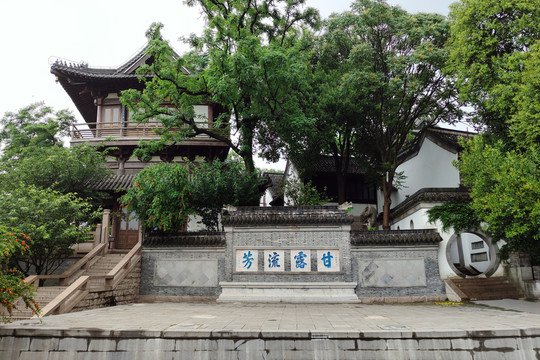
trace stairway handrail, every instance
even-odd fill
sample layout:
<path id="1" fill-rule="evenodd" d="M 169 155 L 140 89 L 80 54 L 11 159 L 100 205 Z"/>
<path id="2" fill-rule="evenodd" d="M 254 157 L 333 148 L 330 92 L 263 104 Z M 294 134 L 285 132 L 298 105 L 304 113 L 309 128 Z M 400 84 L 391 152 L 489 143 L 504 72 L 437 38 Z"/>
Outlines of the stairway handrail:
<path id="1" fill-rule="evenodd" d="M 453 290 L 458 297 L 462 300 L 469 300 L 469 297 L 451 280 L 453 279 L 443 279 L 444 283 Z"/>
<path id="2" fill-rule="evenodd" d="M 60 274 L 58 278 L 63 282 L 74 274 L 78 271 L 95 257 L 99 255 L 102 255 L 106 245 L 105 243 L 100 243 L 82 258 L 65 271 L 64 273 Z"/>
<path id="3" fill-rule="evenodd" d="M 106 244 L 101 243 L 93 249 L 82 258 L 61 274 L 41 275 L 31 275 L 25 278 L 25 282 L 32 284 L 37 284 L 39 280 L 50 279 L 59 279 L 62 284 L 65 280 L 71 276 L 85 265 L 101 252 L 103 251 Z M 59 284 L 63 286 L 65 285 Z"/>
<path id="4" fill-rule="evenodd" d="M 142 247 L 141 243 L 139 241 L 122 259 L 105 277 L 106 286 L 112 288 L 126 276 L 128 271 L 136 262 L 140 260 L 140 256 L 138 255 Z"/>
<path id="5" fill-rule="evenodd" d="M 90 277 L 88 276 L 80 276 L 74 283 L 69 286 L 64 290 L 42 309 L 39 315 L 41 317 L 54 314 L 58 308 L 62 307 L 65 311 L 69 311 L 75 306 L 78 301 L 88 293 L 87 286 L 88 281 Z M 37 315 L 34 317 L 38 317 Z"/>

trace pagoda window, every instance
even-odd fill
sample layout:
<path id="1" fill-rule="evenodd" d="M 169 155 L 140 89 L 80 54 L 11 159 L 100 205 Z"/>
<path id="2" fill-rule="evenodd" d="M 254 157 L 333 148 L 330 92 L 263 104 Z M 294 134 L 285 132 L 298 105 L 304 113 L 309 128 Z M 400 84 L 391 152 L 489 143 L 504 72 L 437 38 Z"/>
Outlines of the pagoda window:
<path id="1" fill-rule="evenodd" d="M 208 128 L 209 126 L 210 117 L 209 110 L 209 106 L 205 105 L 196 105 L 195 107 L 194 105 L 195 118 L 194 120 L 198 127 L 203 128 Z"/>
<path id="2" fill-rule="evenodd" d="M 101 122 L 104 127 L 117 127 L 121 121 L 121 116 L 122 110 L 121 105 L 107 105 L 103 106 L 102 105 Z"/>

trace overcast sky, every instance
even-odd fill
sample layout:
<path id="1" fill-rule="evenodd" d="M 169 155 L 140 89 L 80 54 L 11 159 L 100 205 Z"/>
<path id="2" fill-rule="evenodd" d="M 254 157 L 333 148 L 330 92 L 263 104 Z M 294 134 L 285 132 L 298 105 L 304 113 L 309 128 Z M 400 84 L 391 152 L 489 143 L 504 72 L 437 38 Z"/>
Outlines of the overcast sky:
<path id="1" fill-rule="evenodd" d="M 14 1 L 2 0 L 0 7 L 0 43 L 3 50 L 0 59 L 0 69 L 2 73 L 2 85 L 0 89 L 0 117 L 7 111 L 14 111 L 34 102 L 42 101 L 56 109 L 70 108 L 80 122 L 82 118 L 61 86 L 55 83 L 55 77 L 49 72 L 53 59 L 61 58 L 74 62 L 86 62 L 91 67 L 117 67 L 127 60 L 146 44 L 145 32 L 153 22 L 160 22 L 165 25 L 163 35 L 179 53 L 187 50 L 177 38 L 195 32 L 200 32 L 204 24 L 198 9 L 186 7 L 182 0 L 157 0 L 149 1 L 125 0 L 95 0 L 88 2 L 72 0 L 24 0 Z M 447 16 L 450 0 L 388 0 L 389 3 L 400 6 L 411 13 L 422 12 L 436 12 Z M 333 12 L 340 12 L 349 8 L 352 0 L 307 0 L 307 5 L 319 9 L 322 17 L 326 17 Z"/>

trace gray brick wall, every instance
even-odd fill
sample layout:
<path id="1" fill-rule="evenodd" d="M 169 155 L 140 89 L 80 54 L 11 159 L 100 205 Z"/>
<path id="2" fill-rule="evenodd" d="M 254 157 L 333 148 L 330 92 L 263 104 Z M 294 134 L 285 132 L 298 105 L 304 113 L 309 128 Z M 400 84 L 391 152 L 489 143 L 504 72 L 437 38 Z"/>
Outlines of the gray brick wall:
<path id="1" fill-rule="evenodd" d="M 295 226 L 235 228 L 226 228 L 227 244 L 225 262 L 226 281 L 247 282 L 325 282 L 333 281 L 340 282 L 352 281 L 350 249 L 350 224 L 341 226 Z M 235 253 L 237 249 L 251 249 L 258 250 L 259 257 L 258 262 L 260 271 L 256 273 L 244 273 L 235 271 Z M 317 272 L 317 262 L 316 251 L 327 249 L 335 249 L 340 251 L 341 272 L 337 273 L 323 273 Z M 264 250 L 285 250 L 285 267 L 286 271 L 278 273 L 263 272 Z M 291 268 L 290 259 L 290 253 L 291 249 L 302 250 L 311 250 L 311 272 L 302 273 L 287 271 Z"/>
<path id="2" fill-rule="evenodd" d="M 438 262 L 438 246 L 412 246 L 406 247 L 352 248 L 352 265 L 354 277 L 358 284 L 356 292 L 359 297 L 400 297 L 445 296 L 444 284 L 440 278 Z M 407 281 L 408 274 L 402 274 L 405 269 L 414 278 L 423 270 L 425 278 L 425 285 L 419 285 L 419 282 L 412 280 L 412 284 L 408 286 Z M 393 260 L 397 260 L 404 265 L 409 261 L 410 267 L 400 267 L 396 270 L 393 265 Z M 401 284 L 397 286 L 390 278 L 400 276 Z M 416 267 L 419 263 L 423 265 L 423 269 Z M 371 279 L 376 275 L 380 279 Z M 383 286 L 386 282 L 390 286 Z M 396 275 L 396 271 L 401 272 Z M 374 284 L 378 286 L 369 286 Z"/>
<path id="3" fill-rule="evenodd" d="M 218 296 L 221 292 L 218 285 L 219 281 L 224 281 L 224 271 L 225 261 L 223 248 L 200 248 L 194 249 L 172 248 L 158 248 L 156 249 L 143 249 L 142 270 L 140 288 L 140 295 L 163 296 Z"/>

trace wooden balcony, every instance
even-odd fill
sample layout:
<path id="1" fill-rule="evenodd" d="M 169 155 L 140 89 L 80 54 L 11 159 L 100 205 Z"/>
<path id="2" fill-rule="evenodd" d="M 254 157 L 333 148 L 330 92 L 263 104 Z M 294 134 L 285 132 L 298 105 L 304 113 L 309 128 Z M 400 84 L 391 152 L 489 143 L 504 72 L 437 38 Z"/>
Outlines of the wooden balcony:
<path id="1" fill-rule="evenodd" d="M 137 145 L 140 140 L 155 140 L 160 136 L 155 132 L 163 129 L 160 123 L 156 122 L 141 123 L 117 122 L 101 124 L 95 123 L 80 123 L 72 125 L 71 140 L 71 145 L 87 144 L 92 145 L 104 145 L 108 146 L 125 144 L 126 145 Z M 186 143 L 193 144 L 215 143 L 220 142 L 205 134 L 201 134 L 187 140 Z M 211 128 L 212 122 L 198 124 L 201 127 L 206 126 L 206 128 Z M 213 129 L 213 131 L 219 131 L 226 136 L 226 129 Z"/>

